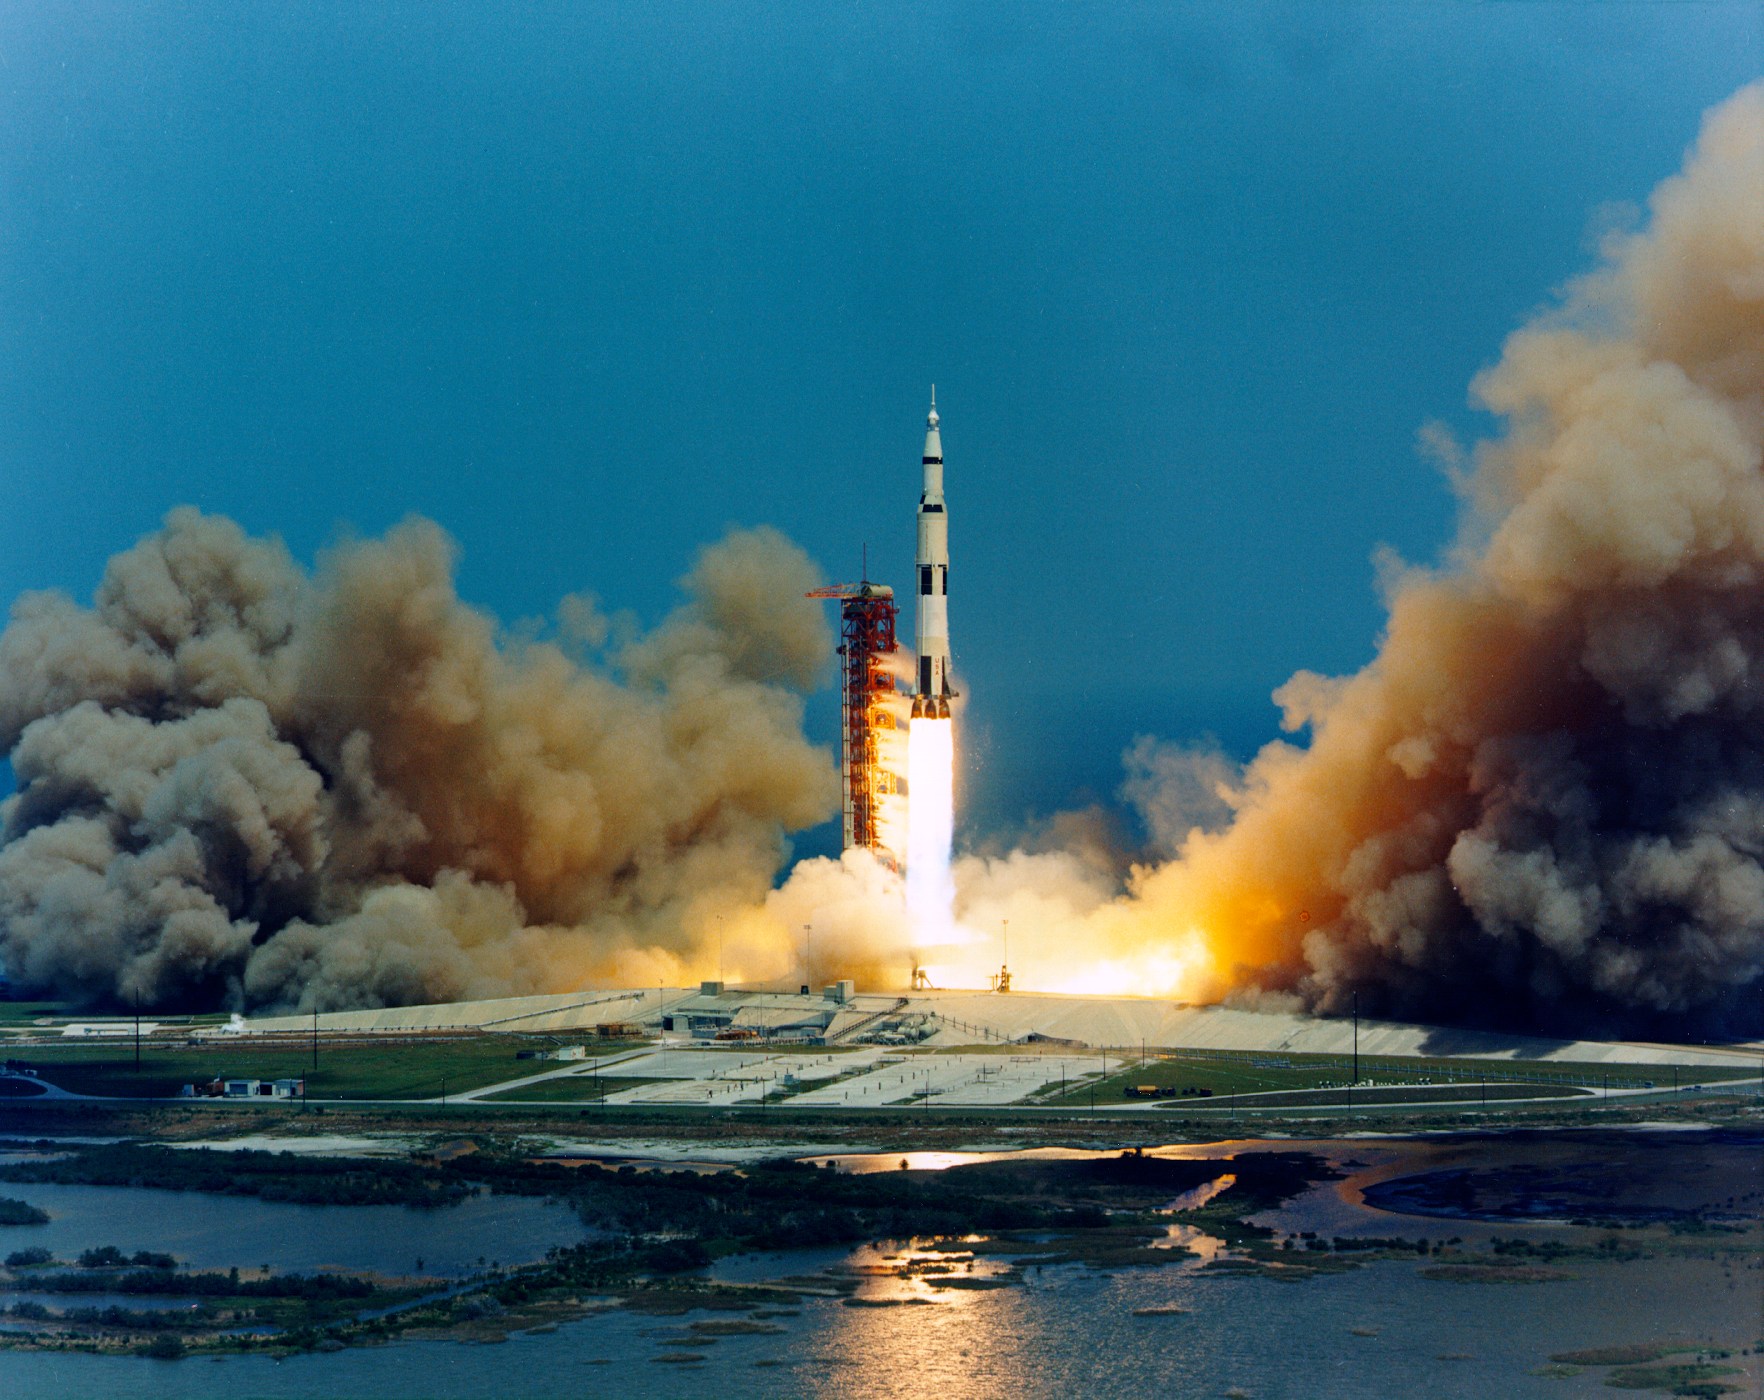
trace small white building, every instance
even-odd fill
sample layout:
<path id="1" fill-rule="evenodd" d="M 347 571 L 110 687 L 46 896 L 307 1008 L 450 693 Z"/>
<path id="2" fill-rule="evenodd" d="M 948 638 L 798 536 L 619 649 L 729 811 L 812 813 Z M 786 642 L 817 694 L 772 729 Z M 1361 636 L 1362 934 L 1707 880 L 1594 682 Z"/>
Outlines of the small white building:
<path id="1" fill-rule="evenodd" d="M 304 1080 L 297 1078 L 266 1080 L 239 1078 L 229 1078 L 184 1085 L 180 1091 L 181 1098 L 210 1097 L 230 1099 L 291 1099 L 304 1097 Z"/>

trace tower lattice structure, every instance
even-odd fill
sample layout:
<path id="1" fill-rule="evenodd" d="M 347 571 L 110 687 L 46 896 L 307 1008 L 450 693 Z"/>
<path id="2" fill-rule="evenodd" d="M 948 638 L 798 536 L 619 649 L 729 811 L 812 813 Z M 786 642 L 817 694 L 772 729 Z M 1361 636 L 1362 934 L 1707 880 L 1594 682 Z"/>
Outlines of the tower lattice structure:
<path id="1" fill-rule="evenodd" d="M 857 584 L 837 584 L 812 591 L 808 597 L 837 599 L 840 605 L 841 658 L 843 843 L 846 848 L 865 847 L 892 865 L 899 859 L 882 841 L 881 803 L 898 791 L 898 778 L 882 761 L 882 735 L 897 726 L 892 701 L 896 693 L 890 659 L 898 649 L 896 633 L 898 610 L 891 587 L 865 582 Z"/>

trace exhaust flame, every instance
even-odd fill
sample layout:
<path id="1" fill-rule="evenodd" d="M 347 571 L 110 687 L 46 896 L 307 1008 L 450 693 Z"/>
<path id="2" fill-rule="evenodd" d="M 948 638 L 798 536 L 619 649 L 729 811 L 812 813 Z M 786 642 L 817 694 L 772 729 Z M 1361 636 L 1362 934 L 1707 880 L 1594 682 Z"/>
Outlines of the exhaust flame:
<path id="1" fill-rule="evenodd" d="M 923 948 L 946 945 L 955 940 L 955 886 L 951 863 L 953 835 L 953 720 L 921 717 L 910 720 L 908 743 L 908 854 L 906 870 L 906 898 L 914 945 Z"/>

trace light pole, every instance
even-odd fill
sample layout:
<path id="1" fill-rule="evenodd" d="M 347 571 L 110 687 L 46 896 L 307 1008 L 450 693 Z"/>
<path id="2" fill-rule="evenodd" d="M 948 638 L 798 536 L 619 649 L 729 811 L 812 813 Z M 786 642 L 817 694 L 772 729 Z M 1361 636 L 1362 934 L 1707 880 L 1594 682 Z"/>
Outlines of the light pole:
<path id="1" fill-rule="evenodd" d="M 1353 993 L 1353 1068 L 1352 1075 L 1353 1081 L 1356 1085 L 1359 1079 L 1358 1056 L 1358 999 L 1357 990 Z"/>
<path id="2" fill-rule="evenodd" d="M 805 939 L 805 957 L 804 980 L 811 995 L 814 982 L 812 971 L 812 927 L 811 923 L 804 923 L 803 928 Z"/>

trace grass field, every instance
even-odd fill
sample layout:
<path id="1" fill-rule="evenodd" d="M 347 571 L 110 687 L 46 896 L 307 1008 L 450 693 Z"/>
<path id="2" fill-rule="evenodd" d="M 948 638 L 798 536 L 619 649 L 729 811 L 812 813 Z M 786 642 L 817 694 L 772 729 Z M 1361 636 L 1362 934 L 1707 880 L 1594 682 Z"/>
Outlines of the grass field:
<path id="1" fill-rule="evenodd" d="M 1493 1083 L 1484 1085 L 1470 1084 L 1365 1087 L 1264 1093 L 1255 1095 L 1214 1097 L 1209 1099 L 1180 1098 L 1157 1101 L 1163 1107 L 1185 1110 L 1204 1105 L 1214 1109 L 1327 1108 L 1359 1108 L 1416 1104 L 1470 1104 L 1545 1098 L 1584 1098 L 1595 1096 L 1595 1091 L 1562 1085 L 1528 1085 Z"/>
<path id="2" fill-rule="evenodd" d="M 7 1000 L 0 999 L 0 1037 L 43 1032 L 34 1023 L 41 1019 L 50 1018 L 56 1023 L 50 1034 L 59 1034 L 59 1025 L 68 1021 L 97 1020 L 118 1020 L 117 1012 L 93 1013 L 89 1016 L 60 1002 Z M 142 1020 L 163 1027 L 169 1025 L 194 1028 L 222 1024 L 229 1018 L 223 1013 L 165 1016 L 143 1011 Z"/>
<path id="3" fill-rule="evenodd" d="M 1346 1094 L 1292 1095 L 1293 1091 L 1343 1087 L 1352 1076 L 1351 1063 L 1338 1056 L 1216 1052 L 1203 1057 L 1163 1055 L 1129 1056 L 1123 1067 L 1060 1094 L 1056 1091 L 1041 1102 L 1066 1106 L 1087 1105 L 1093 1095 L 1099 1104 L 1130 1101 L 1126 1090 L 1136 1086 L 1177 1089 L 1177 1095 L 1161 1102 L 1196 1106 L 1234 1095 L 1277 1094 L 1262 1105 L 1346 1102 Z M 1478 1100 L 1486 1083 L 1488 1099 L 1566 1096 L 1578 1088 L 1599 1091 L 1608 1083 L 1611 1090 L 1673 1087 L 1673 1066 L 1604 1066 L 1587 1064 L 1491 1062 L 1468 1059 L 1417 1060 L 1362 1056 L 1355 1103 L 1394 1102 L 1415 1097 L 1414 1089 L 1426 1089 L 1429 1098 Z M 1757 1078 L 1758 1069 L 1679 1066 L 1678 1083 L 1710 1083 Z M 1212 1089 L 1210 1100 L 1182 1090 Z"/>
<path id="4" fill-rule="evenodd" d="M 43 1080 L 76 1093 L 123 1097 L 171 1097 L 185 1084 L 218 1078 L 305 1078 L 311 1098 L 396 1099 L 429 1098 L 464 1091 L 539 1072 L 546 1063 L 516 1059 L 516 1050 L 535 1048 L 532 1041 L 519 1037 L 486 1036 L 463 1040 L 375 1045 L 320 1046 L 316 1072 L 310 1048 L 266 1048 L 227 1042 L 188 1047 L 144 1043 L 140 1068 L 135 1068 L 133 1042 L 40 1047 L 20 1051 L 15 1058 L 36 1068 Z"/>
<path id="5" fill-rule="evenodd" d="M 0 1030 L 9 1030 L 28 1026 L 39 1017 L 64 1014 L 60 1003 L 40 1001 L 0 1001 Z"/>

